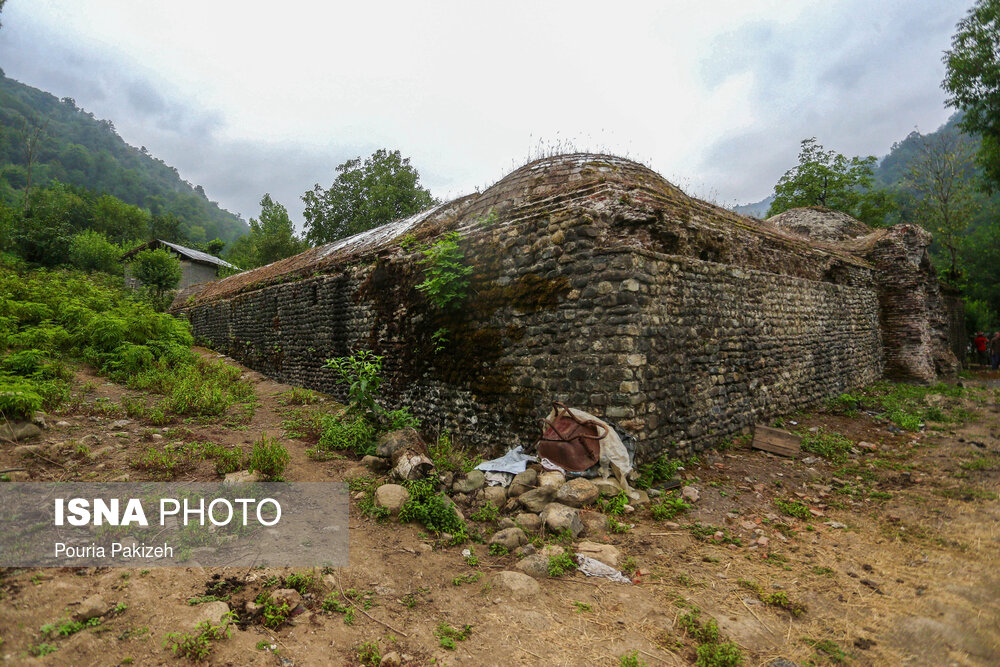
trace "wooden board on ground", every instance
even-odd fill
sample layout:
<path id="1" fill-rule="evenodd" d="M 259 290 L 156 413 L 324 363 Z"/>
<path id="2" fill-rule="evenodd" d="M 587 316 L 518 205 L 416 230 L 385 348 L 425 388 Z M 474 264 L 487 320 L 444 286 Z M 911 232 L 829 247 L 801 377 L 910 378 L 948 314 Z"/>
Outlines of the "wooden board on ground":
<path id="1" fill-rule="evenodd" d="M 760 425 L 756 425 L 751 447 L 784 456 L 794 457 L 800 452 L 801 438 L 789 432 Z"/>

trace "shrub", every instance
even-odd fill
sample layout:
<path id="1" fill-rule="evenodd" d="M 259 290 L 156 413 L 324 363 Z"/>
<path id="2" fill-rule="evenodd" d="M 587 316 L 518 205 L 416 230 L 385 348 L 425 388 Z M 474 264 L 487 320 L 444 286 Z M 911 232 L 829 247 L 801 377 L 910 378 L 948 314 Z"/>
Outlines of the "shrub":
<path id="1" fill-rule="evenodd" d="M 289 460 L 289 455 L 285 446 L 273 438 L 263 434 L 260 439 L 256 441 L 247 463 L 249 471 L 258 471 L 268 481 L 280 481 L 283 472 Z"/>
<path id="2" fill-rule="evenodd" d="M 650 505 L 651 512 L 654 519 L 660 521 L 674 518 L 677 515 L 690 509 L 691 505 L 686 502 L 681 498 L 671 493 L 664 496 L 656 503 Z"/>
<path id="3" fill-rule="evenodd" d="M 120 248 L 109 241 L 102 233 L 88 230 L 71 237 L 68 261 L 75 267 L 89 273 L 96 272 L 102 272 L 114 275 L 122 273 L 119 261 L 122 252 Z"/>
<path id="4" fill-rule="evenodd" d="M 193 661 L 198 661 L 208 658 L 212 651 L 212 641 L 228 638 L 231 633 L 227 617 L 221 626 L 213 626 L 210 621 L 205 621 L 196 626 L 197 633 L 192 635 L 177 633 L 167 633 L 165 643 L 173 645 L 173 651 L 175 655 L 187 658 Z"/>
<path id="5" fill-rule="evenodd" d="M 805 520 L 810 519 L 812 515 L 805 504 L 797 500 L 789 500 L 775 499 L 774 504 L 786 515 Z"/>
<path id="6" fill-rule="evenodd" d="M 324 416 L 321 422 L 322 428 L 317 449 L 321 451 L 339 450 L 337 451 L 350 450 L 361 456 L 374 453 L 378 430 L 365 416 L 350 417 L 342 414 Z"/>
<path id="7" fill-rule="evenodd" d="M 434 480 L 425 480 L 406 481 L 405 485 L 410 493 L 410 497 L 400 509 L 399 517 L 401 522 L 416 521 L 424 525 L 427 529 L 438 533 L 445 532 L 453 534 L 465 534 L 466 530 L 465 524 L 458 516 L 450 500 L 436 490 Z"/>
<path id="8" fill-rule="evenodd" d="M 350 356 L 328 359 L 323 367 L 334 370 L 339 377 L 338 382 L 348 386 L 348 413 L 377 416 L 385 412 L 376 400 L 382 379 L 380 375 L 383 358 L 366 350 L 360 350 Z"/>
<path id="9" fill-rule="evenodd" d="M 739 667 L 744 664 L 745 659 L 740 648 L 734 642 L 726 642 L 722 643 L 710 643 L 699 646 L 696 653 L 696 659 L 695 666 L 700 667 Z"/>
<path id="10" fill-rule="evenodd" d="M 651 463 L 639 466 L 639 478 L 635 481 L 634 486 L 640 489 L 649 489 L 656 483 L 672 480 L 683 463 L 679 460 L 671 459 L 665 455 L 663 455 Z"/>
<path id="11" fill-rule="evenodd" d="M 425 293 L 428 299 L 441 310 L 458 307 L 465 298 L 469 282 L 468 275 L 472 273 L 473 268 L 463 263 L 464 253 L 458 243 L 460 236 L 457 232 L 450 232 L 431 245 L 421 249 L 422 258 L 417 261 L 422 265 L 425 276 L 424 281 L 417 285 L 417 289 Z"/>
<path id="12" fill-rule="evenodd" d="M 552 556 L 548 559 L 547 572 L 550 577 L 558 577 L 573 571 L 576 569 L 576 564 L 569 553 L 564 553 L 554 556 Z"/>
<path id="13" fill-rule="evenodd" d="M 847 455 L 854 444 L 850 439 L 838 433 L 825 430 L 820 426 L 817 432 L 801 432 L 801 450 L 814 453 L 837 463 L 844 463 L 847 459 Z"/>

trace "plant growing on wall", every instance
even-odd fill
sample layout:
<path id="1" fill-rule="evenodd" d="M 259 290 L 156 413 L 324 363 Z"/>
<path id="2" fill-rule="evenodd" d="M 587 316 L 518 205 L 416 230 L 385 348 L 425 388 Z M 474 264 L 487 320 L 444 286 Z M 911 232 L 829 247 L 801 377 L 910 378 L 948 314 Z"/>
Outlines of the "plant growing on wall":
<path id="1" fill-rule="evenodd" d="M 459 307 L 464 299 L 469 283 L 468 276 L 474 269 L 463 263 L 464 253 L 458 243 L 460 236 L 457 232 L 450 232 L 434 243 L 421 249 L 422 258 L 417 261 L 423 266 L 425 277 L 424 281 L 417 285 L 417 289 L 425 293 L 430 301 L 443 311 Z"/>
<path id="2" fill-rule="evenodd" d="M 339 376 L 339 382 L 348 386 L 348 412 L 377 418 L 385 412 L 376 400 L 379 388 L 382 381 L 381 374 L 383 357 L 366 350 L 360 350 L 350 356 L 328 359 L 323 367 L 333 369 Z"/>

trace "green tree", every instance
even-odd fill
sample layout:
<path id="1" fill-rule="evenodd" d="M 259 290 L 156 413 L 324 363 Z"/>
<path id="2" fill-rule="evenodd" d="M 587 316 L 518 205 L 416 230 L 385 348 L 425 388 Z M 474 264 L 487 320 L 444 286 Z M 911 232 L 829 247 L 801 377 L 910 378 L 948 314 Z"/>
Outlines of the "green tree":
<path id="1" fill-rule="evenodd" d="M 176 216 L 170 213 L 159 215 L 153 214 L 150 226 L 150 240 L 161 240 L 176 243 L 182 243 L 187 240 L 182 231 L 181 220 Z"/>
<path id="2" fill-rule="evenodd" d="M 120 273 L 120 259 L 122 252 L 121 248 L 112 243 L 101 233 L 92 230 L 88 230 L 72 236 L 69 246 L 69 260 L 72 265 L 84 271 L 91 272 L 97 271 L 115 275 Z"/>
<path id="3" fill-rule="evenodd" d="M 169 304 L 169 294 L 179 283 L 181 276 L 181 269 L 179 259 L 168 251 L 161 249 L 148 249 L 135 254 L 130 269 L 131 275 L 149 290 L 152 304 L 158 310 L 164 310 Z"/>
<path id="4" fill-rule="evenodd" d="M 72 236 L 90 226 L 91 216 L 89 203 L 70 187 L 57 182 L 48 188 L 34 190 L 31 194 L 29 206 L 15 223 L 11 234 L 13 245 L 19 255 L 28 262 L 44 266 L 55 266 L 66 261 Z"/>
<path id="5" fill-rule="evenodd" d="M 961 125 L 968 133 L 981 135 L 982 141 L 978 154 L 978 160 L 982 168 L 986 187 L 990 192 L 1000 188 L 1000 0 L 978 0 L 956 27 L 951 49 L 946 51 L 943 59 L 947 72 L 942 86 L 949 95 L 946 103 L 965 112 Z"/>
<path id="6" fill-rule="evenodd" d="M 399 152 L 379 149 L 362 163 L 360 157 L 346 161 L 336 168 L 338 175 L 329 189 L 325 190 L 317 184 L 301 198 L 305 203 L 306 238 L 313 245 L 331 242 L 416 213 L 432 205 L 434 201 L 428 190 L 419 185 L 419 174 Z"/>
<path id="7" fill-rule="evenodd" d="M 217 237 L 207 243 L 206 246 L 207 252 L 217 257 L 220 257 L 223 249 L 225 248 L 226 243 Z"/>
<path id="8" fill-rule="evenodd" d="M 944 274 L 949 281 L 957 283 L 960 277 L 958 262 L 960 248 L 969 225 L 976 201 L 973 185 L 973 161 L 974 149 L 967 135 L 941 133 L 931 137 L 922 137 L 918 145 L 919 152 L 910 165 L 910 171 L 907 182 L 918 195 L 917 218 L 920 224 L 935 235 L 935 241 L 945 249 L 949 258 L 949 265 Z"/>
<path id="9" fill-rule="evenodd" d="M 259 219 L 250 219 L 250 233 L 236 241 L 229 256 L 231 262 L 243 269 L 247 269 L 265 265 L 303 251 L 309 246 L 295 235 L 294 226 L 284 206 L 272 200 L 269 194 L 265 193 L 260 201 L 261 211 Z"/>
<path id="10" fill-rule="evenodd" d="M 111 242 L 122 243 L 146 239 L 151 221 L 151 217 L 149 213 L 139 207 L 128 204 L 113 196 L 105 194 L 96 199 L 92 207 L 93 229 L 105 235 Z"/>
<path id="11" fill-rule="evenodd" d="M 785 173 L 775 186 L 775 198 L 768 212 L 769 217 L 793 208 L 811 206 L 821 206 L 846 213 L 874 226 L 882 226 L 893 206 L 890 196 L 884 190 L 873 188 L 873 170 L 877 162 L 874 156 L 848 158 L 834 151 L 825 151 L 814 137 L 802 141 L 799 156 L 799 164 Z"/>

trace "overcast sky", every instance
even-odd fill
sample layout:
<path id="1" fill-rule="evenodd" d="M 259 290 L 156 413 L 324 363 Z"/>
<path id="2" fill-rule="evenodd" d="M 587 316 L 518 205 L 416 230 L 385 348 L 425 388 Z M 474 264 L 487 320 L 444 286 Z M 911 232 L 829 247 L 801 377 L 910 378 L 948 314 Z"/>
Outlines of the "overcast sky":
<path id="1" fill-rule="evenodd" d="M 484 188 L 530 158 L 559 149 L 611 152 L 640 160 L 692 194 L 726 205 L 761 200 L 796 159 L 801 139 L 814 136 L 826 147 L 846 154 L 883 155 L 912 130 L 932 131 L 951 115 L 944 106 L 942 53 L 973 0 L 663 0 L 648 2 L 350 2 L 215 0 L 8 0 L 1 17 L 0 64 L 8 76 L 63 97 L 113 123 L 127 143 L 143 145 L 232 212 L 256 218 L 262 193 L 269 192 L 301 223 L 302 193 L 317 183 L 329 187 L 339 163 L 382 147 L 401 150 L 436 196 L 447 198 Z"/>

